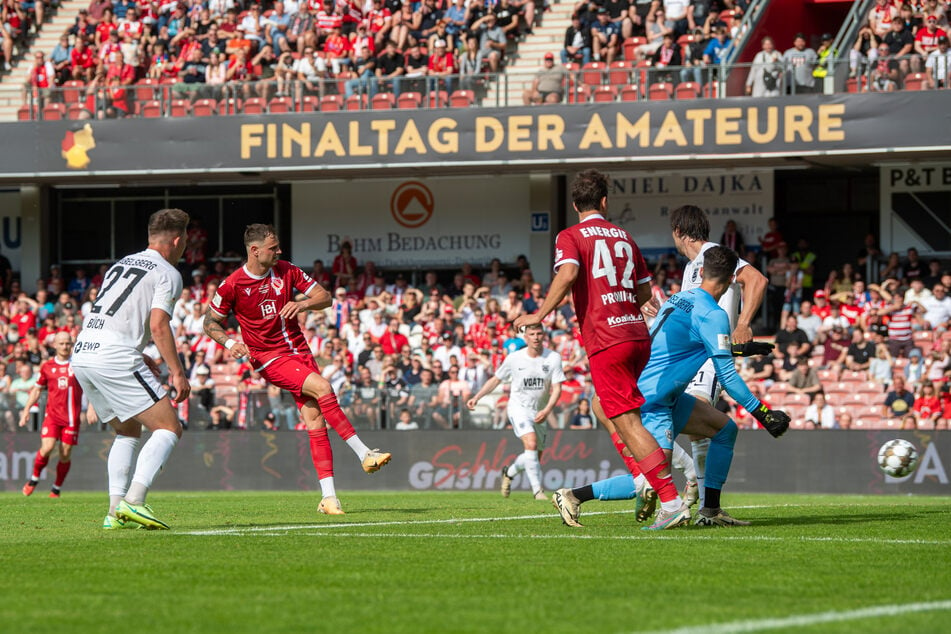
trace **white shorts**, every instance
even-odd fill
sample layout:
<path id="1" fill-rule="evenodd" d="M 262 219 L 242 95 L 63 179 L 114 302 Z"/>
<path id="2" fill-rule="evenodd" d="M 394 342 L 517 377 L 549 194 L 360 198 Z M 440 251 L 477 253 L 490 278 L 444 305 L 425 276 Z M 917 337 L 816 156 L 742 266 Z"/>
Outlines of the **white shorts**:
<path id="1" fill-rule="evenodd" d="M 534 420 L 535 415 L 530 412 L 517 412 L 509 411 L 508 416 L 513 428 L 515 435 L 520 438 L 532 432 L 536 433 L 537 439 L 537 447 L 539 450 L 544 447 L 547 436 L 548 425 L 546 421 L 536 424 Z"/>
<path id="2" fill-rule="evenodd" d="M 131 369 L 100 368 L 72 366 L 75 375 L 100 420 L 107 422 L 115 418 L 122 422 L 128 421 L 151 407 L 157 402 L 166 397 L 167 393 L 158 380 L 142 361 L 138 366 Z"/>
<path id="3" fill-rule="evenodd" d="M 708 359 L 701 368 L 685 390 L 686 393 L 715 405 L 719 397 L 720 391 L 720 387 L 712 360 Z"/>

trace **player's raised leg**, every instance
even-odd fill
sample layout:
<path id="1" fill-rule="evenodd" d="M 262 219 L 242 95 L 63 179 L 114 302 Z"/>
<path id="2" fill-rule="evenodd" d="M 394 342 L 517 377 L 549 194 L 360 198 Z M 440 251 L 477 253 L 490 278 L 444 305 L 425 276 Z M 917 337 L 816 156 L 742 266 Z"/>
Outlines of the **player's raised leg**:
<path id="1" fill-rule="evenodd" d="M 314 399 L 319 410 L 325 421 L 346 443 L 361 462 L 363 470 L 367 473 L 373 473 L 391 461 L 391 454 L 377 449 L 370 449 L 360 438 L 341 408 L 329 382 L 316 371 L 307 376 L 301 391 Z"/>

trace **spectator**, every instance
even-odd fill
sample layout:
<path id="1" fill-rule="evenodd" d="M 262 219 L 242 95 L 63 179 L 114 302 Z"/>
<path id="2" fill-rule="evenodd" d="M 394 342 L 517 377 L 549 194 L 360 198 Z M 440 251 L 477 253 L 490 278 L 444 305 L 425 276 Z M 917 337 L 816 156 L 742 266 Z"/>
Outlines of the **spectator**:
<path id="1" fill-rule="evenodd" d="M 837 328 L 843 331 L 848 331 L 850 327 L 850 323 L 847 317 L 842 315 L 840 303 L 836 300 L 832 304 L 829 316 L 824 319 L 821 326 L 820 331 L 827 332 Z"/>
<path id="2" fill-rule="evenodd" d="M 862 248 L 858 253 L 857 258 L 857 262 L 860 267 L 865 267 L 869 260 L 874 261 L 883 255 L 878 245 L 875 235 L 871 233 L 867 233 L 864 239 L 864 244 Z"/>
<path id="3" fill-rule="evenodd" d="M 695 3 L 683 0 L 653 0 L 651 7 L 651 11 L 655 14 L 659 11 L 662 4 L 668 20 L 677 37 L 692 31 L 698 27 L 694 18 Z"/>
<path id="4" fill-rule="evenodd" d="M 34 64 L 30 71 L 29 80 L 29 85 L 33 98 L 33 102 L 37 108 L 42 108 L 45 104 L 51 93 L 51 89 L 55 87 L 56 76 L 53 64 L 45 59 L 45 55 L 41 51 L 34 54 Z"/>
<path id="5" fill-rule="evenodd" d="M 789 377 L 789 387 L 791 391 L 803 394 L 813 394 L 822 391 L 822 386 L 818 374 L 815 369 L 810 367 L 808 357 L 800 357 L 797 362 L 795 368 Z"/>
<path id="6" fill-rule="evenodd" d="M 432 371 L 428 369 L 424 369 L 420 374 L 421 378 L 420 382 L 411 386 L 409 390 L 410 394 L 409 408 L 414 419 L 423 421 L 423 428 L 429 428 L 430 414 L 436 410 L 438 403 L 438 391 L 439 387 L 434 382 L 434 375 Z"/>
<path id="7" fill-rule="evenodd" d="M 399 332 L 400 323 L 398 319 L 394 318 L 389 321 L 387 330 L 379 339 L 383 353 L 387 355 L 393 355 L 399 353 L 402 348 L 409 345 L 407 337 Z"/>
<path id="8" fill-rule="evenodd" d="M 453 81 L 452 77 L 456 74 L 456 65 L 455 58 L 452 52 L 447 50 L 447 43 L 443 40 L 437 40 L 434 44 L 434 51 L 429 60 L 428 69 L 426 74 L 429 78 L 428 85 L 430 91 L 446 90 L 448 92 L 453 92 Z"/>
<path id="9" fill-rule="evenodd" d="M 879 39 L 874 32 L 869 26 L 865 25 L 860 28 L 856 41 L 849 53 L 850 65 L 850 77 L 855 77 L 863 73 L 864 62 L 874 62 L 878 54 Z"/>
<path id="10" fill-rule="evenodd" d="M 947 32 L 938 27 L 939 18 L 935 15 L 928 15 L 925 19 L 925 27 L 919 29 L 915 36 L 914 49 L 922 59 L 927 59 L 932 52 L 939 49 L 939 39 L 942 37 L 947 37 Z"/>
<path id="11" fill-rule="evenodd" d="M 889 31 L 881 41 L 889 46 L 889 56 L 898 61 L 900 73 L 904 76 L 910 71 L 910 57 L 914 51 L 914 37 L 911 31 L 905 29 L 904 21 L 900 20 L 893 20 Z"/>
<path id="12" fill-rule="evenodd" d="M 196 397 L 198 403 L 206 412 L 211 412 L 214 406 L 215 382 L 210 376 L 210 371 L 207 365 L 201 364 L 195 370 L 195 376 L 190 382 L 191 384 L 192 396 Z"/>
<path id="13" fill-rule="evenodd" d="M 900 77 L 899 63 L 888 54 L 888 45 L 882 42 L 878 47 L 878 53 L 876 57 L 876 61 L 870 73 L 869 80 L 869 90 L 873 92 L 891 92 L 897 90 Z"/>
<path id="14" fill-rule="evenodd" d="M 834 327 L 831 331 L 820 335 L 823 347 L 823 353 L 822 362 L 824 366 L 836 372 L 840 372 L 846 356 L 849 344 L 847 337 L 846 330 L 840 327 Z"/>
<path id="15" fill-rule="evenodd" d="M 611 64 L 617 56 L 620 50 L 620 30 L 616 23 L 611 22 L 607 10 L 602 7 L 597 11 L 597 21 L 591 26 L 591 35 L 593 47 L 594 60 Z M 650 51 L 651 55 L 662 44 L 662 32 L 656 39 L 656 45 Z"/>
<path id="16" fill-rule="evenodd" d="M 846 353 L 845 366 L 849 371 L 865 371 L 869 369 L 871 364 L 874 348 L 864 337 L 864 332 L 859 326 L 852 331 L 852 342 Z"/>
<path id="17" fill-rule="evenodd" d="M 904 265 L 905 277 L 909 282 L 924 275 L 924 268 L 920 259 L 917 249 L 913 247 L 907 250 L 907 257 Z"/>
<path id="18" fill-rule="evenodd" d="M 841 408 L 836 420 L 836 424 L 838 429 L 847 430 L 852 428 L 853 420 L 852 416 L 846 408 Z"/>
<path id="19" fill-rule="evenodd" d="M 384 50 L 377 58 L 375 69 L 375 73 L 381 90 L 391 91 L 396 98 L 400 93 L 400 77 L 405 74 L 404 59 L 402 55 L 398 53 L 396 43 L 392 40 L 387 40 Z"/>
<path id="20" fill-rule="evenodd" d="M 662 45 L 656 51 L 651 59 L 653 67 L 661 70 L 655 74 L 655 80 L 670 83 L 676 83 L 671 73 L 662 70 L 671 67 L 677 67 L 682 66 L 682 60 L 681 47 L 675 41 L 672 33 L 664 33 Z"/>
<path id="21" fill-rule="evenodd" d="M 578 402 L 578 408 L 571 420 L 569 428 L 573 430 L 589 429 L 593 429 L 593 419 L 590 411 L 590 407 L 589 403 L 585 398 Z"/>
<path id="22" fill-rule="evenodd" d="M 446 429 L 462 427 L 461 414 L 465 403 L 470 397 L 470 392 L 467 383 L 459 378 L 459 367 L 450 367 L 448 371 L 448 377 L 438 386 L 437 405 L 432 414 L 433 420 L 441 427 Z"/>
<path id="23" fill-rule="evenodd" d="M 925 374 L 926 368 L 921 351 L 917 348 L 912 348 L 909 354 L 909 359 L 903 370 L 903 374 L 907 384 L 914 386 L 920 385 Z"/>
<path id="24" fill-rule="evenodd" d="M 499 25 L 506 34 L 507 38 L 513 38 L 517 36 L 520 23 L 520 17 L 518 11 L 511 4 L 509 0 L 498 0 L 492 10 L 496 15 Z"/>
<path id="25" fill-rule="evenodd" d="M 506 34 L 499 25 L 495 13 L 490 12 L 475 22 L 470 29 L 472 34 L 478 36 L 479 40 L 478 59 L 478 68 L 481 69 L 482 63 L 487 62 L 491 73 L 497 73 L 501 67 L 507 45 Z"/>
<path id="26" fill-rule="evenodd" d="M 719 67 L 723 60 L 727 58 L 729 48 L 733 42 L 729 37 L 729 31 L 724 27 L 719 27 L 715 32 L 715 37 L 708 43 L 704 53 L 704 63 L 709 66 Z"/>
<path id="27" fill-rule="evenodd" d="M 352 408 L 352 416 L 355 421 L 361 419 L 365 420 L 373 427 L 378 427 L 379 421 L 379 414 L 382 403 L 382 392 L 372 377 L 369 368 L 359 368 L 359 380 L 354 390 L 354 398 Z"/>
<path id="28" fill-rule="evenodd" d="M 785 83 L 788 93 L 794 94 L 815 92 L 815 79 L 812 73 L 818 59 L 816 52 L 811 48 L 807 48 L 806 37 L 801 33 L 797 33 L 794 38 L 793 47 L 784 52 L 783 59 L 786 66 L 786 79 Z"/>
<path id="29" fill-rule="evenodd" d="M 915 311 L 913 307 L 904 304 L 901 295 L 897 294 L 893 297 L 892 305 L 884 311 L 891 317 L 888 323 L 888 345 L 890 353 L 895 357 L 907 356 L 913 347 L 912 325 L 915 315 Z"/>
<path id="30" fill-rule="evenodd" d="M 792 357 L 797 358 L 806 358 L 811 350 L 812 346 L 805 332 L 798 327 L 796 315 L 790 315 L 787 318 L 783 329 L 778 332 L 775 339 L 776 346 L 775 353 L 778 358 Z"/>
<path id="31" fill-rule="evenodd" d="M 913 408 L 914 402 L 914 395 L 905 388 L 905 378 L 899 375 L 894 378 L 892 390 L 887 393 L 885 401 L 882 407 L 882 416 L 887 419 L 897 421 L 903 418 Z"/>
<path id="32" fill-rule="evenodd" d="M 821 82 L 828 74 L 828 63 L 830 57 L 836 57 L 836 51 L 832 49 L 832 44 L 834 39 L 831 33 L 824 33 L 820 39 L 820 46 L 817 52 L 817 64 L 813 71 L 813 77 L 821 81 L 817 86 L 817 90 L 821 91 L 823 87 Z"/>
<path id="33" fill-rule="evenodd" d="M 760 355 L 743 359 L 743 365 L 740 371 L 742 378 L 748 383 L 761 383 L 764 387 L 769 388 L 774 382 L 775 373 L 774 356 L 770 355 Z"/>
<path id="34" fill-rule="evenodd" d="M 210 415 L 211 417 L 208 429 L 217 431 L 230 430 L 233 424 L 235 412 L 233 408 L 223 405 L 219 405 L 212 408 Z"/>
<path id="35" fill-rule="evenodd" d="M 879 277 L 883 280 L 893 279 L 900 280 L 904 277 L 904 269 L 900 260 L 900 256 L 897 252 L 893 252 L 889 256 L 885 265 L 879 269 Z"/>
<path id="36" fill-rule="evenodd" d="M 404 408 L 399 411 L 399 418 L 394 429 L 402 431 L 417 430 L 420 428 L 418 423 L 412 419 L 409 409 Z"/>
<path id="37" fill-rule="evenodd" d="M 899 18 L 899 12 L 896 6 L 889 0 L 876 0 L 876 4 L 870 11 L 868 15 L 868 24 L 873 33 L 879 38 L 883 38 L 888 33 L 891 23 Z"/>
<path id="38" fill-rule="evenodd" d="M 804 297 L 809 297 L 813 290 L 814 286 L 814 272 L 815 262 L 817 258 L 816 254 L 812 252 L 807 241 L 804 237 L 800 237 L 797 242 L 796 250 L 790 254 L 790 258 L 797 266 L 802 275 L 799 283 Z"/>
<path id="39" fill-rule="evenodd" d="M 571 17 L 571 25 L 566 29 L 564 41 L 564 46 L 561 52 L 561 60 L 562 64 L 574 63 L 582 65 L 588 64 L 591 60 L 592 52 L 592 41 L 590 29 L 583 26 L 580 17 L 578 13 L 573 13 Z"/>
<path id="40" fill-rule="evenodd" d="M 835 413 L 833 409 L 826 401 L 825 395 L 821 390 L 812 394 L 810 404 L 805 411 L 804 418 L 805 422 L 812 424 L 814 428 L 827 429 L 833 429 L 837 427 Z"/>
<path id="41" fill-rule="evenodd" d="M 810 343 L 815 343 L 817 338 L 818 333 L 822 325 L 822 319 L 814 313 L 814 307 L 812 303 L 807 300 L 800 303 L 800 310 L 797 316 L 797 327 L 804 332 L 805 332 Z"/>
<path id="42" fill-rule="evenodd" d="M 378 87 L 378 83 L 375 79 L 375 68 L 376 62 L 375 58 L 371 55 L 369 47 L 363 46 L 358 54 L 355 58 L 352 63 L 353 70 L 344 73 L 345 77 L 348 73 L 351 78 L 345 82 L 345 95 L 348 98 L 355 94 L 367 95 L 371 98 L 376 94 Z"/>
<path id="43" fill-rule="evenodd" d="M 644 59 L 649 58 L 663 45 L 663 38 L 665 34 L 671 34 L 672 39 L 676 40 L 672 23 L 667 20 L 665 11 L 659 9 L 655 13 L 646 26 L 646 35 L 647 43 L 638 47 L 637 52 L 640 58 Z M 597 59 L 598 46 L 597 29 L 600 21 L 596 21 L 592 26 L 591 32 L 594 45 L 595 59 Z M 596 15 L 600 16 L 600 10 Z"/>
<path id="44" fill-rule="evenodd" d="M 925 63 L 925 67 L 929 86 L 933 89 L 943 89 L 951 86 L 951 48 L 949 48 L 949 39 L 947 35 L 939 36 L 937 40 L 938 48 L 930 52 Z"/>
<path id="45" fill-rule="evenodd" d="M 563 97 L 564 85 L 564 69 L 554 67 L 554 56 L 551 52 L 544 54 L 544 68 L 537 73 L 530 88 L 523 94 L 523 101 L 525 105 L 540 104 L 544 103 L 549 104 L 560 103 Z M 510 320 L 515 318 L 507 315 Z"/>
<path id="46" fill-rule="evenodd" d="M 774 40 L 769 36 L 762 38 L 761 49 L 756 55 L 746 83 L 746 94 L 756 97 L 777 97 L 782 93 L 783 57 L 775 48 Z M 761 238 L 764 251 L 767 255 L 771 255 L 774 249 L 766 250 L 766 239 L 775 229 L 775 219 L 770 219 L 770 232 Z M 782 236 L 776 232 L 779 238 L 778 242 L 775 237 L 771 238 L 770 245 L 774 245 L 783 240 Z"/>

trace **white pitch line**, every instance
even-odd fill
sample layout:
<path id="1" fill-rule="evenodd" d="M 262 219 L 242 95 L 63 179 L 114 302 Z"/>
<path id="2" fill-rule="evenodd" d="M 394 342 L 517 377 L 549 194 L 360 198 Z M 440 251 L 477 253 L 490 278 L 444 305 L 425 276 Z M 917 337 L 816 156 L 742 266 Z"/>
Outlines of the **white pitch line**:
<path id="1" fill-rule="evenodd" d="M 832 611 L 810 614 L 794 615 L 788 617 L 738 621 L 728 623 L 712 624 L 654 631 L 648 634 L 730 634 L 754 632 L 792 627 L 807 627 L 819 624 L 883 617 L 919 612 L 951 610 L 951 600 L 885 605 L 846 611 Z"/>

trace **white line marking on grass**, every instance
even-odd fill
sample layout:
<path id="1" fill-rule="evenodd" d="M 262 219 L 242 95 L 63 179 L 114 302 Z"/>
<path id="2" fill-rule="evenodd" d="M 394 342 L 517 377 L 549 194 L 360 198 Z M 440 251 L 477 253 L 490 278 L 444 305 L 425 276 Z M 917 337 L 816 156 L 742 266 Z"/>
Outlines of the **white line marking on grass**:
<path id="1" fill-rule="evenodd" d="M 791 627 L 807 627 L 819 624 L 899 615 L 916 612 L 951 610 L 951 600 L 903 604 L 884 605 L 848 611 L 834 611 L 777 618 L 737 621 L 728 623 L 700 625 L 667 630 L 658 630 L 650 634 L 728 634 L 754 632 Z"/>

